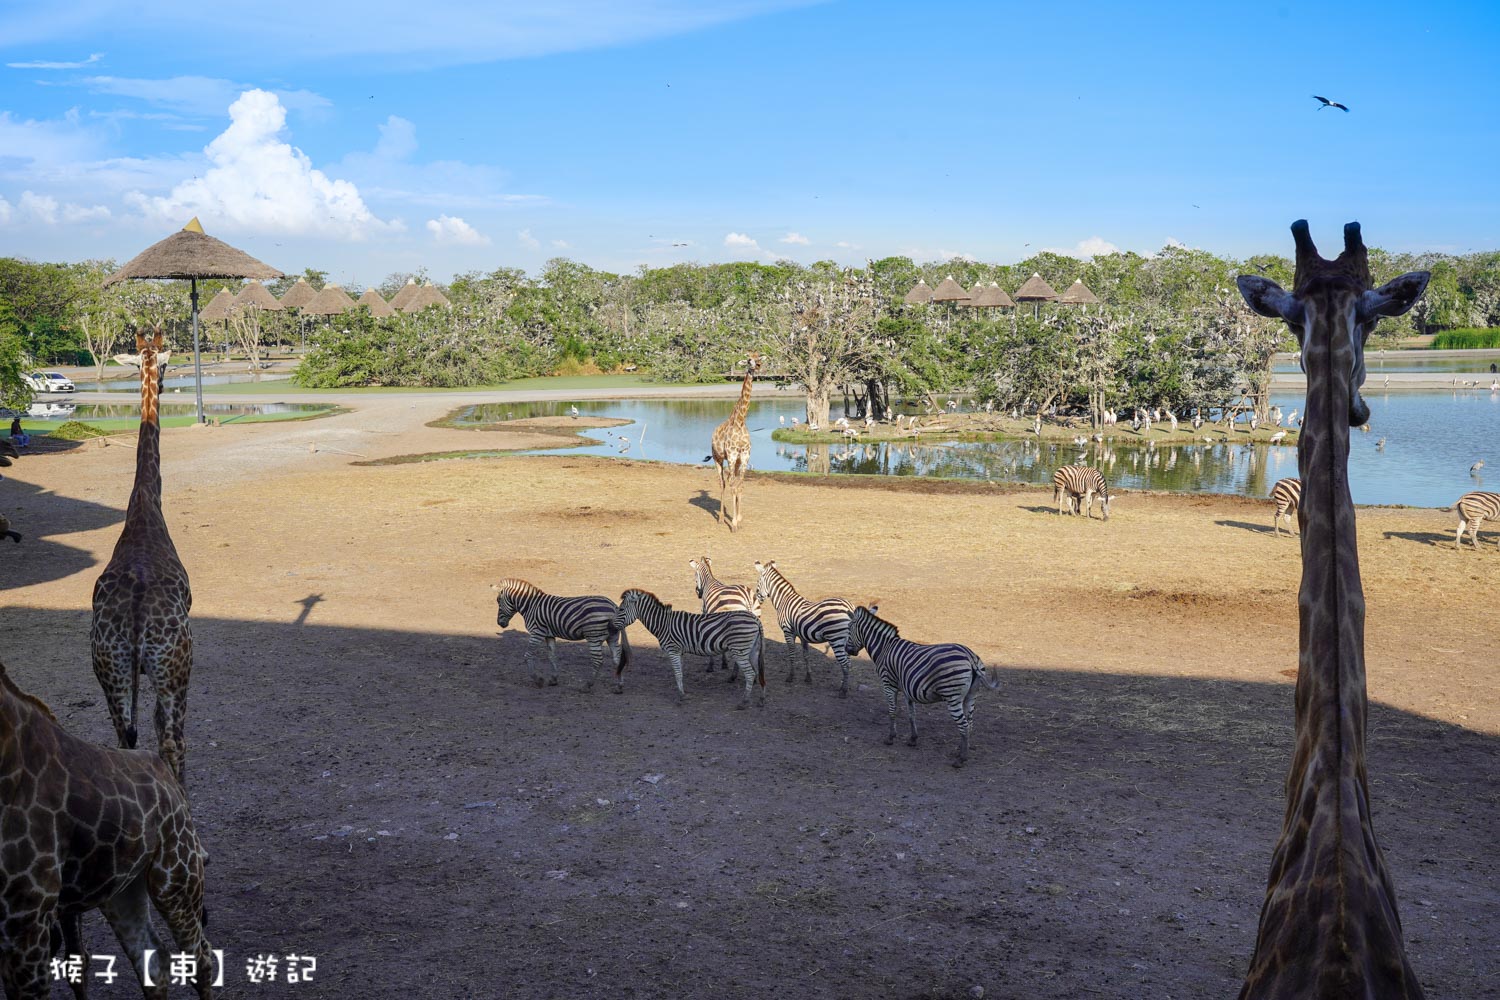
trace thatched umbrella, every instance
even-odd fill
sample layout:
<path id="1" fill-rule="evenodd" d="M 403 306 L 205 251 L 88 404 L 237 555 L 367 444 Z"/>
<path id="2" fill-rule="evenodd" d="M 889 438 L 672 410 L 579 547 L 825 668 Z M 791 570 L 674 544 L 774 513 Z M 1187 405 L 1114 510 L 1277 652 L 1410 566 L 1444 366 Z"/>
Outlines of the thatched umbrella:
<path id="1" fill-rule="evenodd" d="M 341 287 L 335 284 L 325 286 L 303 309 L 306 313 L 314 315 L 337 315 L 354 308 L 356 303 Z"/>
<path id="2" fill-rule="evenodd" d="M 445 308 L 451 308 L 451 304 L 447 298 L 429 282 L 421 287 L 406 303 L 402 311 L 410 314 L 414 314 L 431 307 L 438 306 Z"/>
<path id="3" fill-rule="evenodd" d="M 911 289 L 905 296 L 904 302 L 913 305 L 925 305 L 931 302 L 933 295 L 933 289 L 925 283 L 925 279 L 919 279 L 918 284 Z"/>
<path id="4" fill-rule="evenodd" d="M 205 233 L 195 216 L 183 229 L 146 249 L 105 280 L 106 286 L 128 279 L 190 279 L 191 322 L 194 346 L 196 407 L 198 423 L 204 423 L 199 336 L 199 318 L 197 280 L 201 278 L 251 278 L 262 279 L 283 277 L 282 272 Z"/>
<path id="5" fill-rule="evenodd" d="M 277 300 L 259 281 L 251 281 L 244 286 L 235 298 L 235 308 L 242 309 L 253 307 L 269 311 L 282 311 L 285 307 L 282 302 Z"/>
<path id="6" fill-rule="evenodd" d="M 358 300 L 357 305 L 367 306 L 373 318 L 385 318 L 395 315 L 395 310 L 381 295 L 376 289 L 371 288 L 366 290 Z"/>
<path id="7" fill-rule="evenodd" d="M 992 281 L 988 286 L 977 285 L 975 290 L 971 295 L 970 306 L 975 307 L 1002 308 L 1015 308 L 1016 304 L 1010 297 L 996 282 Z"/>
<path id="8" fill-rule="evenodd" d="M 1083 306 L 1101 304 L 1101 300 L 1078 278 L 1074 283 L 1055 300 L 1060 304 L 1077 305 Z"/>
<path id="9" fill-rule="evenodd" d="M 228 319 L 236 297 L 226 289 L 221 289 L 204 309 L 200 313 L 201 322 L 222 322 Z"/>
<path id="10" fill-rule="evenodd" d="M 1034 303 L 1034 315 L 1039 315 L 1039 306 L 1041 302 L 1057 300 L 1058 296 L 1056 292 L 1038 273 L 1034 273 L 1015 293 L 1014 298 L 1017 303 L 1030 302 Z"/>
<path id="11" fill-rule="evenodd" d="M 977 299 L 982 293 L 985 287 L 983 282 L 979 281 L 968 293 L 968 301 L 959 304 L 968 307 L 974 307 L 978 305 Z"/>
<path id="12" fill-rule="evenodd" d="M 404 312 L 411 299 L 418 294 L 421 288 L 414 278 L 409 278 L 407 283 L 396 293 L 389 303 L 394 310 Z"/>
<path id="13" fill-rule="evenodd" d="M 317 296 L 317 290 L 300 277 L 283 295 L 280 301 L 283 308 L 302 309 Z"/>
<path id="14" fill-rule="evenodd" d="M 931 301 L 936 302 L 943 302 L 966 303 L 970 298 L 969 292 L 950 275 L 943 280 L 933 291 Z"/>

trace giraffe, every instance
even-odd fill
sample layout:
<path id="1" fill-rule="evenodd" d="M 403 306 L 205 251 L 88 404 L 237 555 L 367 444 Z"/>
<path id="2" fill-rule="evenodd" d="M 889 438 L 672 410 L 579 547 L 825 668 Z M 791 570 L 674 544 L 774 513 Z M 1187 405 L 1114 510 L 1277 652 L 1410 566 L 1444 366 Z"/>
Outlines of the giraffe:
<path id="1" fill-rule="evenodd" d="M 104 913 L 149 998 L 167 998 L 167 956 L 175 950 L 196 959 L 196 989 L 201 1000 L 212 996 L 213 954 L 205 934 L 204 869 L 207 857 L 195 833 L 184 789 L 164 761 L 153 753 L 101 747 L 68 734 L 43 702 L 19 689 L 0 663 L 0 984 L 9 1000 L 44 1000 L 51 995 L 50 959 L 60 938 L 70 954 L 83 955 L 84 976 L 92 974 L 79 934 L 81 915 L 96 907 Z M 152 903 L 167 924 L 177 948 L 168 948 L 154 927 L 149 914 Z M 159 956 L 148 970 L 145 964 L 148 948 Z M 73 985 L 75 996 L 84 997 L 86 982 Z M 157 986 L 145 987 L 147 971 Z"/>
<path id="2" fill-rule="evenodd" d="M 744 478 L 749 465 L 751 442 L 745 423 L 755 372 L 761 367 L 761 354 L 750 352 L 740 394 L 731 416 L 715 428 L 711 441 L 711 457 L 718 467 L 721 483 L 719 518 L 722 523 L 727 522 L 733 532 L 740 524 L 740 502 Z M 726 515 L 725 494 L 732 488 L 733 507 Z"/>
<path id="3" fill-rule="evenodd" d="M 1274 852 L 1255 950 L 1240 997 L 1420 998 L 1422 991 L 1405 953 L 1394 888 L 1373 830 L 1366 764 L 1367 695 L 1364 656 L 1364 609 L 1355 531 L 1355 514 L 1347 482 L 1349 430 L 1366 422 L 1370 411 L 1357 391 L 1365 378 L 1363 345 L 1379 317 L 1405 314 L 1425 291 L 1429 272 L 1410 272 L 1374 290 L 1358 223 L 1345 225 L 1345 251 L 1333 262 L 1319 257 L 1304 219 L 1292 225 L 1296 246 L 1296 282 L 1290 293 L 1257 274 L 1238 277 L 1239 290 L 1255 313 L 1285 320 L 1299 340 L 1307 381 L 1305 413 L 1298 449 L 1302 494 L 1298 509 L 1303 571 L 1299 596 L 1300 646 L 1295 701 L 1295 745 L 1286 785 L 1287 805 L 1282 831 Z"/>
<path id="4" fill-rule="evenodd" d="M 110 561 L 94 586 L 91 642 L 93 667 L 104 693 L 120 746 L 133 749 L 137 743 L 136 704 L 141 674 L 151 677 L 156 691 L 155 727 L 159 752 L 180 780 L 184 780 L 186 699 L 192 662 L 192 639 L 188 616 L 191 605 L 189 581 L 169 534 L 161 506 L 160 433 L 158 406 L 162 368 L 168 355 L 162 352 L 162 336 L 158 329 L 151 340 L 136 334 L 142 379 L 141 412 L 135 478 L 122 531 Z"/>

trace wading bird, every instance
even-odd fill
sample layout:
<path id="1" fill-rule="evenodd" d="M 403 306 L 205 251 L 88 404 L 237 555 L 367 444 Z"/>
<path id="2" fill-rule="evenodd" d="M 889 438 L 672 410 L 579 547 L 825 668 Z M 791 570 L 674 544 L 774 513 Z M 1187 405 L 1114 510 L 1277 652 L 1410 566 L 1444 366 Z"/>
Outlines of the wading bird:
<path id="1" fill-rule="evenodd" d="M 1316 95 L 1311 95 L 1317 100 L 1321 102 L 1320 106 L 1317 110 L 1321 110 L 1328 107 L 1336 108 L 1347 113 L 1349 110 L 1346 106 L 1340 103 L 1332 101 L 1324 97 Z"/>
<path id="2" fill-rule="evenodd" d="M 1477 476 L 1479 472 L 1483 467 L 1485 463 L 1483 459 L 1477 461 L 1470 467 L 1469 472 L 1471 476 Z"/>

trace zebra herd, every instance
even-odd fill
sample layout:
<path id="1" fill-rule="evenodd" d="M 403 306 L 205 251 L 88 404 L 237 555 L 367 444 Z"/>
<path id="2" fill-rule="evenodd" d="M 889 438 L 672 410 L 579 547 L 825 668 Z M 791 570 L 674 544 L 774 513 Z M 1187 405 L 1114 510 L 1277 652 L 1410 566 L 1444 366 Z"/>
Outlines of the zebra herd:
<path id="1" fill-rule="evenodd" d="M 908 704 L 911 747 L 917 744 L 915 705 L 944 702 L 959 731 L 959 746 L 951 762 L 961 768 L 968 758 L 976 680 L 995 691 L 1001 685 L 970 648 L 954 643 L 923 644 L 902 638 L 896 625 L 878 616 L 878 604 L 857 607 L 839 597 L 813 601 L 801 595 L 771 561 L 754 563 L 758 582 L 753 586 L 724 583 L 714 575 L 709 557 L 690 561 L 703 612 L 680 611 L 643 588 L 626 589 L 617 603 L 598 595 L 567 597 L 548 594 L 523 579 L 506 578 L 497 585 L 497 623 L 503 630 L 519 613 L 529 636 L 523 666 L 528 666 L 539 648 L 545 648 L 553 669 L 548 680 L 538 671 L 532 675 L 537 686 L 558 684 L 556 640 L 588 642 L 592 671 L 584 690 L 592 689 L 606 649 L 610 653 L 616 676 L 615 693 L 623 693 L 623 673 L 632 659 L 626 629 L 637 621 L 653 634 L 672 667 L 679 705 L 685 700 L 683 659 L 687 654 L 709 656 L 709 672 L 721 660 L 727 664 L 730 684 L 743 677 L 743 691 L 736 709 L 749 708 L 752 691 L 759 687 L 757 707 L 765 708 L 764 633 L 760 618 L 762 602 L 771 601 L 784 637 L 788 661 L 787 684 L 796 682 L 793 646 L 800 643 L 804 681 L 813 681 L 806 647 L 826 644 L 842 669 L 840 697 L 848 697 L 849 661 L 864 649 L 875 664 L 890 715 L 887 745 L 895 738 L 898 692 Z"/>
<path id="2" fill-rule="evenodd" d="M 1463 495 L 1452 507 L 1441 509 L 1456 511 L 1458 520 L 1455 542 L 1455 548 L 1461 549 L 1465 530 L 1469 532 L 1471 546 L 1478 551 L 1478 531 L 1485 520 L 1500 520 L 1500 493 L 1476 491 Z M 1300 478 L 1288 477 L 1275 483 L 1269 497 L 1274 506 L 1273 533 L 1280 535 L 1282 518 L 1290 520 L 1295 517 L 1300 501 L 1302 485 Z M 1499 537 L 1496 545 L 1500 546 Z"/>

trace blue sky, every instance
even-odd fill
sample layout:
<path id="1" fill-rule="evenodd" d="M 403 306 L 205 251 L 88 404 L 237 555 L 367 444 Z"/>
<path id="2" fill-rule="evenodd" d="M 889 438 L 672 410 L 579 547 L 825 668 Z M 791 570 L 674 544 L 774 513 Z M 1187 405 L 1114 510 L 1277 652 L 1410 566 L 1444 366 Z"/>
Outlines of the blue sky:
<path id="1" fill-rule="evenodd" d="M 1288 250 L 1287 224 L 1305 215 L 1321 233 L 1358 218 L 1372 244 L 1400 250 L 1500 250 L 1500 3 L 1231 5 L 1078 3 L 1055 12 L 1033 4 L 639 0 L 465 4 L 444 0 L 257 4 L 252 15 L 184 0 L 80 0 L 52 5 L 0 0 L 0 254 L 55 260 L 130 255 L 199 214 L 207 230 L 288 271 L 317 266 L 343 282 L 375 283 L 391 272 L 426 267 L 437 277 L 506 265 L 535 270 L 558 254 L 615 271 L 690 261 L 959 256 L 1008 263 L 1040 250 L 1152 252 L 1171 241 L 1234 255 Z M 1317 109 L 1314 93 L 1348 104 L 1351 113 Z"/>

